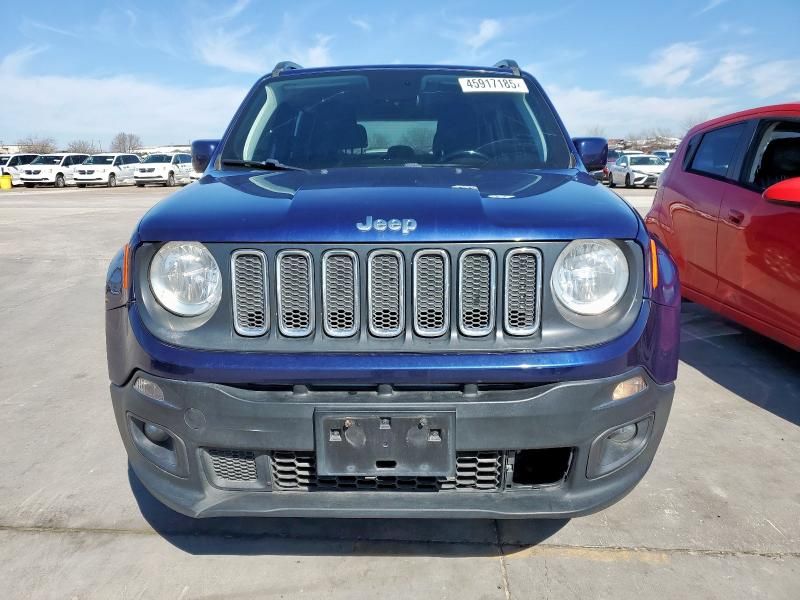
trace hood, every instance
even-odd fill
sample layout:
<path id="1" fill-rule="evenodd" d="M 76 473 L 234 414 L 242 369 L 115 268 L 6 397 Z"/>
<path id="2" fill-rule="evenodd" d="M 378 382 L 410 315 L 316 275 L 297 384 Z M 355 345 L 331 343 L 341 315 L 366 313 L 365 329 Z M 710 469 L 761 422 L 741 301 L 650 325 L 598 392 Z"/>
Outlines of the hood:
<path id="1" fill-rule="evenodd" d="M 372 243 L 527 240 L 553 240 L 596 237 L 634 239 L 639 229 L 639 218 L 626 203 L 587 174 L 574 170 L 548 172 L 468 169 L 452 167 L 389 167 L 273 172 L 213 172 L 157 204 L 139 222 L 139 238 L 144 241 L 193 240 L 207 242 L 329 242 Z M 394 229 L 385 225 L 394 219 Z"/>

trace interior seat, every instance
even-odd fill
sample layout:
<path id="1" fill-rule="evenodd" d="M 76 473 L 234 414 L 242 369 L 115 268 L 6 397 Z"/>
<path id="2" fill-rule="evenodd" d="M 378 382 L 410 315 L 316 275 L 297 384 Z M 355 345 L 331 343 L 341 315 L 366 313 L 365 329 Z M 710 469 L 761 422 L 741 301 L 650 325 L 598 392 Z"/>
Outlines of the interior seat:
<path id="1" fill-rule="evenodd" d="M 755 184 L 763 189 L 789 178 L 800 177 L 800 136 L 791 138 L 781 138 L 771 141 L 765 150 L 755 177 Z"/>

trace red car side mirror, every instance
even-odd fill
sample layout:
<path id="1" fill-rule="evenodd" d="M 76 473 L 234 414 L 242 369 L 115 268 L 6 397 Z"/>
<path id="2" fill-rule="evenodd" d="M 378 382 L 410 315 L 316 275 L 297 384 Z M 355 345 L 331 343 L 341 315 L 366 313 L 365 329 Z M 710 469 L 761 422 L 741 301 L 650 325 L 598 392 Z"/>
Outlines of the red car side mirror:
<path id="1" fill-rule="evenodd" d="M 775 203 L 795 205 L 800 209 L 800 177 L 784 180 L 769 187 L 763 192 L 763 197 L 766 201 Z"/>

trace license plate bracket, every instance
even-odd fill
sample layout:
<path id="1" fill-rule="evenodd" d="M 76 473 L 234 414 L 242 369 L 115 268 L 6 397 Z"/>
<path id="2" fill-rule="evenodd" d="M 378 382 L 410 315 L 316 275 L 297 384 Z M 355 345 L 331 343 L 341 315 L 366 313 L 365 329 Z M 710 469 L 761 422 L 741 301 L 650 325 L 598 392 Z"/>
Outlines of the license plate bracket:
<path id="1" fill-rule="evenodd" d="M 317 411 L 315 415 L 315 434 L 317 461 L 317 474 L 324 476 L 411 476 L 450 477 L 455 475 L 455 413 L 443 411 L 431 411 L 418 413 Z"/>

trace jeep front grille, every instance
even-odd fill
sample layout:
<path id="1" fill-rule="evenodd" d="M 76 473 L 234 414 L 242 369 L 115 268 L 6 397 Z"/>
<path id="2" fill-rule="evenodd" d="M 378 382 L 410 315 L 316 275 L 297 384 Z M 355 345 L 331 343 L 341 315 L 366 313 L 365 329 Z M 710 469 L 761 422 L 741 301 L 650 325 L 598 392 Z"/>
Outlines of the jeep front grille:
<path id="1" fill-rule="evenodd" d="M 267 305 L 267 297 L 268 283 L 266 258 L 263 252 L 256 250 L 240 250 L 233 253 L 232 260 L 232 293 L 235 317 L 234 326 L 237 333 L 244 336 L 256 336 L 263 335 L 269 328 L 269 313 Z"/>
<path id="2" fill-rule="evenodd" d="M 311 255 L 307 251 L 297 250 L 290 250 L 279 253 L 277 257 L 278 269 L 277 294 L 278 298 L 279 327 L 282 334 L 289 337 L 303 337 L 308 335 L 313 331 L 314 323 L 313 268 Z"/>
<path id="3" fill-rule="evenodd" d="M 398 249 L 363 247 L 351 249 L 332 246 L 312 250 L 282 250 L 240 249 L 231 254 L 231 282 L 234 329 L 241 336 L 254 337 L 279 334 L 287 338 L 328 338 L 331 344 L 358 343 L 368 337 L 385 339 L 385 344 L 407 342 L 416 336 L 438 343 L 460 336 L 487 343 L 505 334 L 506 338 L 532 336 L 539 330 L 541 318 L 542 256 L 537 248 L 514 247 L 499 251 L 489 248 L 470 248 L 458 250 L 431 248 Z M 269 331 L 272 321 L 278 324 L 275 332 Z"/>
<path id="4" fill-rule="evenodd" d="M 270 458 L 273 489 L 292 491 L 353 491 L 357 490 L 392 491 L 492 491 L 500 489 L 502 478 L 505 454 L 501 451 L 472 451 L 458 452 L 455 477 L 359 476 L 317 476 L 315 454 L 311 452 L 274 451 Z"/>
<path id="5" fill-rule="evenodd" d="M 369 257 L 368 276 L 368 288 L 369 328 L 371 333 L 378 337 L 393 337 L 399 335 L 404 329 L 405 320 L 404 299 L 405 295 L 404 282 L 404 266 L 403 257 L 400 252 L 392 250 L 378 250 L 372 252 Z"/>

